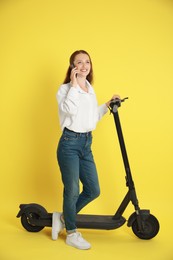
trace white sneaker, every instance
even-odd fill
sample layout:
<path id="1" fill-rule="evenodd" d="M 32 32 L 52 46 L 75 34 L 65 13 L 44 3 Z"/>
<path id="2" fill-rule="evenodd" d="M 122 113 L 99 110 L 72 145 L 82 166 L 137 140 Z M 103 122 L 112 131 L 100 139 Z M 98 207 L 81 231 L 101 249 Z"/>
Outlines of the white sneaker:
<path id="1" fill-rule="evenodd" d="M 65 226 L 62 222 L 60 218 L 61 217 L 61 213 L 55 212 L 53 212 L 52 217 L 52 240 L 57 240 L 58 236 L 59 233 L 63 230 Z"/>
<path id="2" fill-rule="evenodd" d="M 82 233 L 76 232 L 73 233 L 68 235 L 67 234 L 66 243 L 67 244 L 76 248 L 81 249 L 87 249 L 91 248 L 90 242 L 89 244 L 84 238 L 83 240 L 83 238 L 81 234 Z"/>

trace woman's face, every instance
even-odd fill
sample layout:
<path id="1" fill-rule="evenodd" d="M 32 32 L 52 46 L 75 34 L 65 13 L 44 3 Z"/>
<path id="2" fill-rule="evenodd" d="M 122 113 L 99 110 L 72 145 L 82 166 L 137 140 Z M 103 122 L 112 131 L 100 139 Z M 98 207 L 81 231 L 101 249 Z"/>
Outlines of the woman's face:
<path id="1" fill-rule="evenodd" d="M 79 53 L 81 54 L 76 55 L 74 61 L 74 65 L 77 69 L 79 71 L 78 75 L 84 77 L 88 77 L 86 76 L 90 73 L 91 65 L 90 59 L 88 55 L 83 53 Z"/>

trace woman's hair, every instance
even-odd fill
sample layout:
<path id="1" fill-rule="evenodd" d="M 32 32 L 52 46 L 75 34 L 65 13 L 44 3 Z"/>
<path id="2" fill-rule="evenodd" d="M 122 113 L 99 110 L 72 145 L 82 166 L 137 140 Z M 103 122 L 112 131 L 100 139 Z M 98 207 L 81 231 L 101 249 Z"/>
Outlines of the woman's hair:
<path id="1" fill-rule="evenodd" d="M 87 76 L 86 78 L 91 84 L 93 81 L 93 69 L 92 62 L 90 56 L 86 51 L 82 50 L 78 50 L 73 53 L 72 54 L 70 57 L 69 62 L 69 64 L 70 62 L 69 67 L 67 71 L 66 76 L 64 80 L 63 84 L 69 83 L 71 79 L 70 80 L 71 70 L 73 69 L 75 57 L 79 54 L 83 53 L 84 54 L 88 55 L 88 56 L 90 60 L 91 67 L 90 72 Z"/>

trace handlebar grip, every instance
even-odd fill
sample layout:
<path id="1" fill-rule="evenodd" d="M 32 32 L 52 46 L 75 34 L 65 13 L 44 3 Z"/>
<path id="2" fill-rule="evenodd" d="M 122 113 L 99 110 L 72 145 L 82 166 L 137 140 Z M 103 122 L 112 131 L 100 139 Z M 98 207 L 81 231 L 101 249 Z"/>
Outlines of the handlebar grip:
<path id="1" fill-rule="evenodd" d="M 116 98 L 111 100 L 109 107 L 110 105 L 110 111 L 114 113 L 116 113 L 119 106 L 120 107 L 121 106 L 121 102 L 124 102 L 127 98 L 128 100 L 128 97 L 124 97 L 126 98 L 120 99 Z"/>

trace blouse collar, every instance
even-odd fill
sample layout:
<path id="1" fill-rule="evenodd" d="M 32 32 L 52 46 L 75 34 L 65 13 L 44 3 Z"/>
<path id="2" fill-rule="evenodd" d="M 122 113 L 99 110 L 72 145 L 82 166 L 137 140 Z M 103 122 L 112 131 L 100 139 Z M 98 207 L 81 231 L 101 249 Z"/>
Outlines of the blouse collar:
<path id="1" fill-rule="evenodd" d="M 90 81 L 86 80 L 86 84 L 88 89 L 88 92 L 86 92 L 80 88 L 80 87 L 78 84 L 77 88 L 80 93 L 83 93 L 94 94 L 94 92 L 93 88 L 89 82 Z"/>

